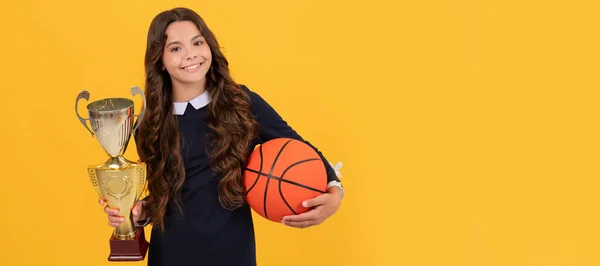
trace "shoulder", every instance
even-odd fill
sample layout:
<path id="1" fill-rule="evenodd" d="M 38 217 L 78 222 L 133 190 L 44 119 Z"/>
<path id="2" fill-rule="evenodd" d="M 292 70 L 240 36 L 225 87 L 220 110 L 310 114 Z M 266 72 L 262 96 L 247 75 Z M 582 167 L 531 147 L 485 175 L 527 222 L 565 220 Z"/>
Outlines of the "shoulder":
<path id="1" fill-rule="evenodd" d="M 239 84 L 242 90 L 246 95 L 249 102 L 254 113 L 260 113 L 260 112 L 265 110 L 269 110 L 272 108 L 266 100 L 262 97 L 257 92 L 252 90 L 247 86 L 243 84 Z"/>
<path id="2" fill-rule="evenodd" d="M 252 90 L 247 86 L 244 84 L 239 84 L 240 87 L 244 93 L 248 96 L 249 100 L 250 100 L 252 101 L 262 97 L 256 92 Z"/>

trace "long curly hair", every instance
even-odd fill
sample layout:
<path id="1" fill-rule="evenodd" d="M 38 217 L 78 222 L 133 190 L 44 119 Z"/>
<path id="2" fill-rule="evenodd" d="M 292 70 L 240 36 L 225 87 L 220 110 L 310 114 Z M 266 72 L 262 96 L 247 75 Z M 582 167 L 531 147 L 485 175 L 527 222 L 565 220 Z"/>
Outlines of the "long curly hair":
<path id="1" fill-rule="evenodd" d="M 173 113 L 172 92 L 172 83 L 169 75 L 163 67 L 161 58 L 167 37 L 165 32 L 170 23 L 177 21 L 191 21 L 196 25 L 210 47 L 212 55 L 212 64 L 206 75 L 206 89 L 211 97 L 206 120 L 197 122 L 207 124 L 211 133 L 207 138 L 210 142 L 208 149 L 211 168 L 219 175 L 219 201 L 224 208 L 233 209 L 244 204 L 244 189 L 242 177 L 242 167 L 246 160 L 250 141 L 257 135 L 258 125 L 253 118 L 248 96 L 239 85 L 234 82 L 229 72 L 228 61 L 219 49 L 220 47 L 214 35 L 197 13 L 187 8 L 176 8 L 159 13 L 152 21 L 148 32 L 145 59 L 145 74 L 146 112 L 138 128 L 137 149 L 141 161 L 147 163 L 148 185 L 147 210 L 153 224 L 164 230 L 164 218 L 167 208 L 172 203 L 180 212 L 182 208 L 179 193 L 185 179 L 185 170 L 181 153 L 181 139 L 176 118 Z"/>

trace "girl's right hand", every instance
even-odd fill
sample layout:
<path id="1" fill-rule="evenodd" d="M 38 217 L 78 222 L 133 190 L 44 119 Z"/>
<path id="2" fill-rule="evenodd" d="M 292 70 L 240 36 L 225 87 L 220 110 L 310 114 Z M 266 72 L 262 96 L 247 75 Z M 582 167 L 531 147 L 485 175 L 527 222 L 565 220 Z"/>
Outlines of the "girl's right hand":
<path id="1" fill-rule="evenodd" d="M 119 210 L 110 208 L 107 204 L 105 206 L 106 200 L 102 198 L 99 198 L 99 204 L 104 207 L 104 212 L 109 215 L 108 216 L 108 222 L 109 226 L 116 227 L 120 225 L 124 220 L 124 217 L 120 216 L 119 215 Z M 143 212 L 143 206 L 141 201 L 137 201 L 132 209 L 132 213 L 131 213 L 133 220 L 134 223 L 138 223 L 137 222 L 140 218 L 140 217 Z"/>

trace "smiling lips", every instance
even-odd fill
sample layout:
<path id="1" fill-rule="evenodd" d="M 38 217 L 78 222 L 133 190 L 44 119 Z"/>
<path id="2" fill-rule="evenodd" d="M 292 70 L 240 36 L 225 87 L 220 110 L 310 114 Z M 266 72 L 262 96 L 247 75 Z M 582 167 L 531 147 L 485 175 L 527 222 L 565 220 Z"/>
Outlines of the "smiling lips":
<path id="1" fill-rule="evenodd" d="M 198 71 L 200 66 L 203 63 L 199 63 L 197 64 L 192 65 L 185 67 L 183 67 L 182 70 L 184 70 L 184 71 L 192 73 Z"/>

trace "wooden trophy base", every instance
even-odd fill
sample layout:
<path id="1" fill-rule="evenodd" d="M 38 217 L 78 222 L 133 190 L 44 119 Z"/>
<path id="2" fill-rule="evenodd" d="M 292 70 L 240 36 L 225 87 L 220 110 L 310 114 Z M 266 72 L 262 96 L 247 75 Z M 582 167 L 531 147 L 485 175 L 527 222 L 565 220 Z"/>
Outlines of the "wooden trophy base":
<path id="1" fill-rule="evenodd" d="M 143 227 L 137 227 L 137 233 L 133 239 L 129 240 L 120 240 L 111 235 L 110 244 L 110 250 L 111 252 L 108 258 L 109 261 L 139 261 L 144 260 L 149 246 L 149 244 L 146 239 L 144 229 Z"/>

